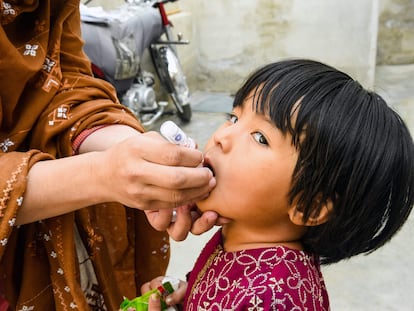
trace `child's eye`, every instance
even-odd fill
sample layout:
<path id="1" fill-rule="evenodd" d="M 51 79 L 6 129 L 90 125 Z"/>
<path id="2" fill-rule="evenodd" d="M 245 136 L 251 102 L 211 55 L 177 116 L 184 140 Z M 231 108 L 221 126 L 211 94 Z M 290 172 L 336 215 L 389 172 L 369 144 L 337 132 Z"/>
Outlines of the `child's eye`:
<path id="1" fill-rule="evenodd" d="M 235 115 L 231 113 L 227 113 L 229 114 L 226 114 L 226 119 L 229 121 L 234 124 L 237 123 L 238 119 L 239 118 Z"/>
<path id="2" fill-rule="evenodd" d="M 268 145 L 268 142 L 266 138 L 262 133 L 258 132 L 255 132 L 251 135 L 253 135 L 253 137 L 259 144 Z"/>

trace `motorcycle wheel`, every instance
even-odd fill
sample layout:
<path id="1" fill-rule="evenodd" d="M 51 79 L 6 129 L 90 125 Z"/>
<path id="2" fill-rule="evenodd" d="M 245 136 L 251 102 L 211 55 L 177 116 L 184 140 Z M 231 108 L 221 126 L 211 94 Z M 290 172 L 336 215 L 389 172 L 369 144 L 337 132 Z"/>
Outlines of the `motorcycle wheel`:
<path id="1" fill-rule="evenodd" d="M 153 45 L 150 50 L 152 59 L 162 86 L 168 93 L 170 95 L 177 110 L 177 114 L 181 121 L 188 123 L 190 121 L 192 116 L 192 110 L 190 104 L 189 89 L 187 85 L 186 78 L 182 69 L 182 67 L 177 55 L 173 49 L 167 45 Z"/>

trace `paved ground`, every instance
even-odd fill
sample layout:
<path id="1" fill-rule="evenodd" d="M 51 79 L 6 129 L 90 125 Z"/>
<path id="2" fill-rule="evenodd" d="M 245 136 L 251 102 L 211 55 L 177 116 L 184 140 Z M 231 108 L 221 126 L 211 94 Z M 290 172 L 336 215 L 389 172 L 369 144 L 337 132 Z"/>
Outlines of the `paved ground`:
<path id="1" fill-rule="evenodd" d="M 352 311 L 390 310 L 409 311 L 414 310 L 414 249 L 413 245 L 414 229 L 414 212 L 403 228 L 393 240 L 381 249 L 368 256 L 358 256 L 347 261 L 323 268 L 323 270 L 331 301 L 331 310 L 336 311 Z M 375 88 L 401 115 L 414 135 L 414 65 L 406 66 L 381 67 L 377 69 L 377 76 Z M 209 136 L 224 120 L 224 113 L 230 111 L 232 99 L 230 95 L 221 93 L 195 92 L 192 97 L 193 113 L 193 120 L 188 124 L 181 127 L 197 141 L 202 149 Z M 167 274 L 182 278 L 191 268 L 198 254 L 206 241 L 214 231 L 210 231 L 201 236 L 189 236 L 186 241 L 177 243 L 172 240 L 172 257 Z M 168 118 L 174 120 L 179 123 L 174 115 Z M 154 126 L 155 130 L 159 129 L 159 123 Z"/>

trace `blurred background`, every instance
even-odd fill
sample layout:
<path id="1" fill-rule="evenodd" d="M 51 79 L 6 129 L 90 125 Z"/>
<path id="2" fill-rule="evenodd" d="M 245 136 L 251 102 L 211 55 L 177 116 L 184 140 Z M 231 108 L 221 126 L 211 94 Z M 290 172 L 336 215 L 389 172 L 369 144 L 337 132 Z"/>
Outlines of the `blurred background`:
<path id="1" fill-rule="evenodd" d="M 400 113 L 414 134 L 414 0 L 255 0 L 181 0 L 166 7 L 176 31 L 182 32 L 185 38 L 191 41 L 190 45 L 179 46 L 178 50 L 192 95 L 193 118 L 189 124 L 182 124 L 183 129 L 196 139 L 202 149 L 210 134 L 224 121 L 223 113 L 231 111 L 232 95 L 252 70 L 263 64 L 286 58 L 301 57 L 316 59 L 334 66 L 348 73 L 363 85 L 379 93 Z M 409 311 L 414 310 L 414 250 L 413 246 L 414 228 L 414 214 L 392 241 L 379 250 L 368 256 L 360 256 L 323 268 L 333 311 L 361 310 L 396 310 Z M 184 278 L 207 239 L 212 235 L 212 231 L 200 236 L 189 236 L 185 242 L 172 242 L 172 255 L 168 275 Z M 88 6 L 102 6 L 107 10 L 122 4 L 124 0 L 94 0 Z M 161 121 L 149 129 L 158 130 Z M 166 118 L 174 119 L 178 123 L 174 115 Z"/>
<path id="2" fill-rule="evenodd" d="M 180 57 L 185 69 L 188 82 L 192 90 L 234 91 L 250 71 L 265 63 L 288 57 L 307 57 L 326 62 L 349 73 L 367 87 L 373 86 L 377 66 L 414 64 L 414 0 L 352 0 L 348 1 L 334 0 L 237 0 L 182 0 L 166 6 L 176 29 L 183 33 L 185 38 L 190 39 L 191 45 L 180 47 Z M 109 10 L 125 2 L 122 0 L 92 0 L 89 5 L 101 5 Z"/>

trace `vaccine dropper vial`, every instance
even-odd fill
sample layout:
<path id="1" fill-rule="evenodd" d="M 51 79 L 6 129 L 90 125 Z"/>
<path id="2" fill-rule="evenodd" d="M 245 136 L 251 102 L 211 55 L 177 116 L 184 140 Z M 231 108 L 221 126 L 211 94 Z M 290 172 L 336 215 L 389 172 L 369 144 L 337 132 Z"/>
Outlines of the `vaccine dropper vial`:
<path id="1" fill-rule="evenodd" d="M 177 126 L 173 121 L 166 121 L 161 125 L 160 130 L 161 134 L 169 141 L 172 143 L 194 149 L 196 148 L 196 145 L 193 139 L 187 136 L 184 131 Z"/>

